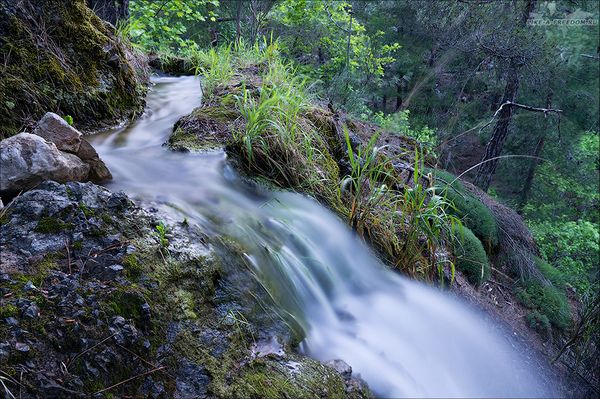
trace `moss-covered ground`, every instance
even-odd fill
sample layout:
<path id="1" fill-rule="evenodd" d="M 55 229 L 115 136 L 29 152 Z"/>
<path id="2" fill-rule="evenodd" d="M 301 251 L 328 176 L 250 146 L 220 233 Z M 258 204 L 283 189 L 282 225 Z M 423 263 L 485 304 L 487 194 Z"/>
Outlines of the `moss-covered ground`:
<path id="1" fill-rule="evenodd" d="M 101 21 L 85 4 L 85 0 L 46 0 L 41 2 L 28 0 L 17 2 L 13 5 L 0 4 L 0 63 L 2 71 L 0 82 L 0 139 L 28 128 L 47 111 L 56 112 L 64 116 L 70 115 L 77 127 L 90 129 L 102 123 L 114 123 L 141 111 L 145 88 L 142 79 L 143 67 L 136 64 L 133 50 L 125 43 L 117 38 L 113 28 Z"/>

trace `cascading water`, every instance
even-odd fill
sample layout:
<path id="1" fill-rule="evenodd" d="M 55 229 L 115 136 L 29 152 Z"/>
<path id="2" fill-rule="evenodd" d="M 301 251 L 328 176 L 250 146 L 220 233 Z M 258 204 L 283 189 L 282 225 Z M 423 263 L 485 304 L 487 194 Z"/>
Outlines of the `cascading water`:
<path id="1" fill-rule="evenodd" d="M 200 104 L 199 84 L 190 77 L 177 78 L 158 78 L 148 97 L 148 110 L 144 116 L 127 128 L 98 135 L 91 141 L 114 174 L 113 189 L 121 189 L 135 196 L 172 203 L 191 220 L 216 234 L 225 233 L 244 243 L 249 261 L 262 283 L 276 299 L 282 310 L 296 319 L 307 335 L 300 349 L 318 360 L 343 359 L 366 380 L 375 394 L 386 397 L 543 397 L 555 394 L 527 364 L 496 327 L 481 314 L 445 294 L 405 278 L 385 268 L 370 251 L 336 216 L 313 200 L 297 194 L 280 192 L 272 193 L 250 188 L 240 180 L 227 164 L 225 153 L 191 154 L 173 153 L 162 147 L 176 120 Z"/>

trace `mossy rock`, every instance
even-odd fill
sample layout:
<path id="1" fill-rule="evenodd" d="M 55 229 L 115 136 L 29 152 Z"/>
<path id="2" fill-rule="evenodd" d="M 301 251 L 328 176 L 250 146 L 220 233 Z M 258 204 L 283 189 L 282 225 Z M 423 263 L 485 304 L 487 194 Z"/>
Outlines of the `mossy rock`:
<path id="1" fill-rule="evenodd" d="M 491 253 L 498 244 L 498 228 L 497 223 L 491 211 L 480 201 L 467 191 L 461 183 L 455 176 L 450 173 L 445 171 L 429 169 L 428 172 L 432 172 L 435 178 L 436 185 L 439 189 L 439 194 L 444 195 L 455 206 L 448 211 L 462 219 L 464 225 L 470 229 L 482 242 L 487 253 Z"/>
<path id="2" fill-rule="evenodd" d="M 467 226 L 458 226 L 455 232 L 455 240 L 453 248 L 456 259 L 455 265 L 457 270 L 462 272 L 472 284 L 479 285 L 484 282 L 489 278 L 490 270 L 489 262 L 485 251 L 481 242 Z"/>
<path id="3" fill-rule="evenodd" d="M 85 4 L 84 0 L 44 0 L 35 2 L 25 1 L 9 5 L 5 2 L 0 3 L 0 63 L 4 66 L 3 76 L 0 82 L 0 138 L 7 137 L 29 127 L 49 110 L 65 115 L 71 115 L 77 127 L 89 130 L 102 124 L 113 124 L 142 110 L 145 87 L 143 83 L 144 67 L 138 65 L 134 51 L 115 36 L 114 28 L 100 20 Z"/>
<path id="4" fill-rule="evenodd" d="M 167 144 L 172 150 L 188 152 L 213 150 L 225 147 L 226 144 L 231 141 L 236 121 L 239 116 L 239 112 L 229 107 L 223 106 L 202 106 L 197 108 L 190 114 L 180 119 L 176 124 Z"/>
<path id="5" fill-rule="evenodd" d="M 290 359 L 287 363 L 265 359 L 257 359 L 245 368 L 228 391 L 232 398 L 264 398 L 268 399 L 285 398 L 346 398 L 345 385 L 342 377 L 333 370 L 313 360 L 304 359 L 301 365 Z M 302 373 L 295 372 L 291 368 L 295 365 L 302 368 Z"/>

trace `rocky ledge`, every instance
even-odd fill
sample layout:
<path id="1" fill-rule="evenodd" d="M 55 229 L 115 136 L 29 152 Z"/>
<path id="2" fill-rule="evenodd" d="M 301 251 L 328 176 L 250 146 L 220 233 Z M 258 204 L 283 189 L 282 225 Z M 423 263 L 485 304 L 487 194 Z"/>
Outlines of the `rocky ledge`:
<path id="1" fill-rule="evenodd" d="M 13 395 L 24 398 L 107 397 L 141 396 L 154 398 L 253 397 L 367 397 L 371 394 L 361 381 L 352 377 L 351 368 L 336 360 L 327 366 L 293 351 L 299 338 L 271 309 L 266 296 L 240 260 L 242 251 L 223 236 L 217 239 L 206 236 L 201 229 L 159 204 L 148 205 L 143 210 L 122 193 L 114 193 L 91 183 L 67 183 L 45 182 L 17 197 L 0 212 L 1 271 L 0 276 L 0 355 L 2 381 Z"/>

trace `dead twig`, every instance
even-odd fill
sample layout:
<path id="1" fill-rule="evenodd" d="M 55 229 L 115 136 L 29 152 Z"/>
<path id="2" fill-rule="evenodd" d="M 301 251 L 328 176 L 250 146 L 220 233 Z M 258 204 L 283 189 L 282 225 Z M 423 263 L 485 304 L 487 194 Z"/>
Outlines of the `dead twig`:
<path id="1" fill-rule="evenodd" d="M 157 365 L 150 362 L 134 352 L 127 348 L 119 344 L 116 344 L 117 346 L 126 351 L 132 355 L 153 368 L 157 368 L 162 367 Z M 175 379 L 175 377 L 167 372 L 168 371 L 163 371 L 165 374 L 174 379 Z"/>
<path id="2" fill-rule="evenodd" d="M 116 333 L 113 334 L 105 338 L 89 348 L 78 354 L 71 359 L 67 362 L 66 366 L 67 370 L 69 366 L 77 359 L 86 353 L 92 350 L 102 344 L 116 335 Z"/>
<path id="3" fill-rule="evenodd" d="M 113 385 L 95 392 L 94 395 L 113 389 L 117 387 L 133 380 L 144 376 L 161 370 L 165 368 L 164 366 L 160 366 L 151 370 L 149 370 L 145 372 L 129 378 Z"/>
<path id="4" fill-rule="evenodd" d="M 65 246 L 67 254 L 67 258 L 68 270 L 70 276 L 72 274 L 71 261 L 71 256 L 69 248 L 69 242 L 68 238 L 66 239 L 65 240 Z"/>

